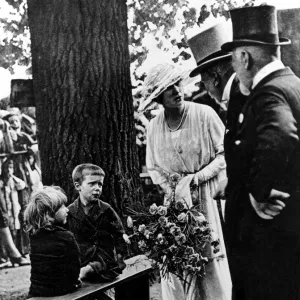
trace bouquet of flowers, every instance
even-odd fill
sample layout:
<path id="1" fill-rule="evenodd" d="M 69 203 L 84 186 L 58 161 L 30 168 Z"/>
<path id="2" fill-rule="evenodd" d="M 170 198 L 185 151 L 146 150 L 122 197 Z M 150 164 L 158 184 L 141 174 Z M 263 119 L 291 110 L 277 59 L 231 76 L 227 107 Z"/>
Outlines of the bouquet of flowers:
<path id="1" fill-rule="evenodd" d="M 145 254 L 148 258 L 152 260 L 154 267 L 158 267 L 164 277 L 170 272 L 183 279 L 188 275 L 204 276 L 205 272 L 205 267 L 208 262 L 216 257 L 215 255 L 219 250 L 219 241 L 218 237 L 210 228 L 204 214 L 200 212 L 198 206 L 189 208 L 184 199 L 175 199 L 175 189 L 178 181 L 178 177 L 170 176 L 169 181 L 171 182 L 172 194 L 166 206 L 152 204 L 147 212 L 137 212 L 131 209 L 127 209 L 130 215 L 127 219 L 128 235 L 129 240 L 136 242 L 141 253 Z M 197 190 L 197 185 L 191 186 L 192 189 Z"/>

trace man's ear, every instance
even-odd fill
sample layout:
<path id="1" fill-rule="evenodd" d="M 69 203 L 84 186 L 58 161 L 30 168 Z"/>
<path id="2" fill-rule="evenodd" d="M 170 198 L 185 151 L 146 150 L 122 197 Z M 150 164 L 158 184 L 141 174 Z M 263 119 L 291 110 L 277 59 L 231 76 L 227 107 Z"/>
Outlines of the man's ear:
<path id="1" fill-rule="evenodd" d="M 242 50 L 241 53 L 241 61 L 245 69 L 245 70 L 249 70 L 251 69 L 253 64 L 253 60 L 251 54 L 252 53 L 250 53 L 246 50 Z"/>
<path id="2" fill-rule="evenodd" d="M 220 85 L 220 77 L 218 73 L 216 72 L 213 73 L 214 82 L 214 86 L 216 87 Z"/>
<path id="3" fill-rule="evenodd" d="M 75 189 L 78 191 L 80 191 L 80 186 L 79 182 L 74 182 Z"/>

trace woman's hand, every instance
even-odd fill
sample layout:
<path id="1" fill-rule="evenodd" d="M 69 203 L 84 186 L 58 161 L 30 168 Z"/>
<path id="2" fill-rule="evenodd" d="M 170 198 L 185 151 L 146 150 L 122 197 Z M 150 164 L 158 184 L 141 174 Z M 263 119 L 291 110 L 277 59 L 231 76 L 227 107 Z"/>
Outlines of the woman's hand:
<path id="1" fill-rule="evenodd" d="M 225 191 L 228 183 L 228 179 L 227 178 L 225 179 L 220 182 L 219 183 L 218 187 L 214 194 L 213 196 L 212 194 L 213 199 L 217 200 L 221 200 L 221 199 L 225 200 Z"/>

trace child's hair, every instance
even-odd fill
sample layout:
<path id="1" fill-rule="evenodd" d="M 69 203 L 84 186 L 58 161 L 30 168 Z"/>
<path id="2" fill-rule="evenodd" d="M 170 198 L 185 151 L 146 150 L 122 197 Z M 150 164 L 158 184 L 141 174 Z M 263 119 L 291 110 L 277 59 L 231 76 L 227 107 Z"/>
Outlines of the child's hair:
<path id="1" fill-rule="evenodd" d="M 9 167 L 10 165 L 14 165 L 13 159 L 10 157 L 8 157 L 3 164 L 2 167 L 1 177 L 4 182 L 6 182 L 7 181 L 9 176 L 8 177 L 9 173 Z"/>
<path id="2" fill-rule="evenodd" d="M 84 163 L 86 164 L 81 164 L 76 166 L 73 171 L 72 174 L 73 183 L 78 182 L 80 185 L 84 179 L 84 176 L 87 175 L 94 175 L 105 176 L 105 173 L 102 168 L 96 165 L 88 163 Z"/>
<path id="3" fill-rule="evenodd" d="M 36 233 L 42 228 L 48 227 L 53 225 L 54 221 L 54 217 L 56 213 L 61 207 L 67 203 L 67 198 L 64 192 L 60 187 L 56 186 L 44 186 L 42 190 L 32 193 L 29 204 L 27 206 L 25 212 L 25 219 L 27 227 L 27 231 L 32 234 Z"/>

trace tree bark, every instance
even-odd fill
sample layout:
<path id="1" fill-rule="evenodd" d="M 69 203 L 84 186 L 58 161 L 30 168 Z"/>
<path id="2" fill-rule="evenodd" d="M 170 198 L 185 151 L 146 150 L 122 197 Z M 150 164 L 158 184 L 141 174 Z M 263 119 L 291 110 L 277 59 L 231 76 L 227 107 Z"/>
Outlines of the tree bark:
<path id="1" fill-rule="evenodd" d="M 33 82 L 37 116 L 38 136 L 42 166 L 43 183 L 59 185 L 70 195 L 75 196 L 71 176 L 73 168 L 80 163 L 93 163 L 102 167 L 106 173 L 103 192 L 104 200 L 110 203 L 120 213 L 124 212 L 124 206 L 140 202 L 141 194 L 133 114 L 133 104 L 131 92 L 130 67 L 128 46 L 127 9 L 125 0 L 28 0 L 28 12 L 32 46 L 32 62 Z"/>

